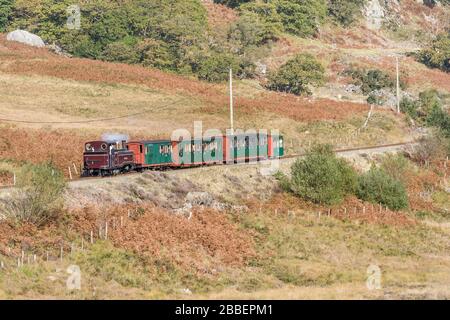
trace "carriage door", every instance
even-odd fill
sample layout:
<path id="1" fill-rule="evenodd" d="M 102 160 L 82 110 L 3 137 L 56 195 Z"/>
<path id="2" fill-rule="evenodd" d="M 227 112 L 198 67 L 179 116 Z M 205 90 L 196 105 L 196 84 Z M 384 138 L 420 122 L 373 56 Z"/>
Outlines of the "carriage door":
<path id="1" fill-rule="evenodd" d="M 145 147 L 147 148 L 146 151 L 147 155 L 146 153 L 147 163 L 145 164 L 151 165 L 155 163 L 154 158 L 155 157 L 154 146 L 153 144 L 149 144 Z"/>

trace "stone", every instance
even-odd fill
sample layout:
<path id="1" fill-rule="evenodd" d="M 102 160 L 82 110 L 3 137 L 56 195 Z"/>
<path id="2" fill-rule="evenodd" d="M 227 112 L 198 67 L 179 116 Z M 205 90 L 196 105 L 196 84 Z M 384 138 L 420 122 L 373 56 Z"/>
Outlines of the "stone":
<path id="1" fill-rule="evenodd" d="M 16 30 L 7 34 L 7 35 L 6 39 L 9 41 L 13 41 L 22 43 L 30 46 L 39 47 L 45 47 L 45 44 L 43 40 L 38 36 L 27 31 L 23 30 Z"/>

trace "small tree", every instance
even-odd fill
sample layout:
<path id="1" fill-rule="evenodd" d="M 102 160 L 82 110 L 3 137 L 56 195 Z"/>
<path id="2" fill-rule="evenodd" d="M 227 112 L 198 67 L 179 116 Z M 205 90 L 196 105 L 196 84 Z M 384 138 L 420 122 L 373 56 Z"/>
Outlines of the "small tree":
<path id="1" fill-rule="evenodd" d="M 27 222 L 40 226 L 46 223 L 52 218 L 56 218 L 62 209 L 63 205 L 63 194 L 66 185 L 63 174 L 50 163 L 35 165 L 30 164 L 23 167 L 17 179 L 17 189 L 11 200 L 2 200 L 3 210 L 8 218 L 18 223 Z"/>
<path id="2" fill-rule="evenodd" d="M 411 118 L 415 120 L 418 118 L 418 109 L 419 105 L 418 102 L 411 99 L 407 97 L 403 97 L 400 103 L 400 111 L 406 114 Z"/>
<path id="3" fill-rule="evenodd" d="M 280 16 L 277 11 L 277 6 L 275 2 L 269 1 L 260 0 L 258 1 L 254 1 L 243 4 L 239 7 L 239 11 L 243 14 L 250 13 L 256 14 L 263 23 L 266 30 L 272 31 L 275 35 L 285 30 Z"/>
<path id="4" fill-rule="evenodd" d="M 13 7 L 14 3 L 14 0 L 0 0 L 0 32 L 4 32 L 6 29 L 6 25 L 7 27 L 9 17 L 12 12 Z"/>
<path id="5" fill-rule="evenodd" d="M 358 180 L 357 197 L 366 201 L 377 204 L 379 203 L 387 206 L 393 210 L 400 210 L 408 207 L 408 197 L 405 188 L 401 182 L 393 178 L 382 169 L 372 167 L 368 172 L 360 176 Z"/>
<path id="6" fill-rule="evenodd" d="M 324 68 L 311 54 L 300 54 L 290 60 L 285 64 L 275 73 L 269 76 L 269 82 L 267 86 L 269 90 L 279 91 L 296 94 L 296 95 L 307 94 L 311 94 L 309 87 L 312 85 L 320 86 L 324 81 Z"/>
<path id="7" fill-rule="evenodd" d="M 198 72 L 198 77 L 203 80 L 211 82 L 219 82 L 224 81 L 228 79 L 229 73 L 231 67 L 235 73 L 239 75 L 241 70 L 241 67 L 237 58 L 231 55 L 223 53 L 215 53 L 201 61 Z"/>
<path id="8" fill-rule="evenodd" d="M 438 36 L 430 45 L 429 47 L 422 50 L 416 55 L 419 61 L 431 68 L 438 68 L 446 72 L 450 72 L 450 33 L 447 32 Z"/>
<path id="9" fill-rule="evenodd" d="M 329 145 L 318 145 L 308 152 L 304 159 L 300 159 L 295 162 L 291 169 L 291 177 L 290 182 L 286 177 L 279 175 L 281 186 L 284 190 L 289 190 L 300 197 L 313 202 L 323 204 L 335 204 L 341 202 L 346 195 L 354 193 L 357 181 L 357 176 L 355 171 L 345 160 L 337 158 Z"/>
<path id="10" fill-rule="evenodd" d="M 277 0 L 276 2 L 278 14 L 281 18 L 284 28 L 287 32 L 304 37 L 309 37 L 315 35 L 318 31 L 320 25 L 326 17 L 327 11 L 327 5 L 325 0 Z"/>
<path id="11" fill-rule="evenodd" d="M 358 16 L 361 16 L 362 8 L 366 1 L 364 0 L 328 0 L 328 15 L 334 20 L 345 27 L 349 26 L 357 20 Z"/>

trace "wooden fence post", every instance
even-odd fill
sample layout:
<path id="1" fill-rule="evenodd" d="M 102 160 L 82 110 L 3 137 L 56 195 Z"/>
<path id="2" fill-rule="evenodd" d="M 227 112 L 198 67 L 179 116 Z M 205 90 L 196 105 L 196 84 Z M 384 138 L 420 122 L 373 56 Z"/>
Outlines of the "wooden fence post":
<path id="1" fill-rule="evenodd" d="M 76 166 L 75 163 L 73 163 L 74 171 L 76 175 L 78 175 L 78 171 Z"/>

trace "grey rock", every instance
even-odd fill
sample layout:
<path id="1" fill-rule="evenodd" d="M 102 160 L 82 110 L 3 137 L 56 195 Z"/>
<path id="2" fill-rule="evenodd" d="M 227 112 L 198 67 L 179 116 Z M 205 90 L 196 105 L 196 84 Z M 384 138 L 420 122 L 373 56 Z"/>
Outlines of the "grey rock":
<path id="1" fill-rule="evenodd" d="M 9 41 L 13 41 L 22 43 L 30 46 L 39 47 L 45 47 L 45 44 L 43 40 L 38 36 L 27 31 L 23 30 L 16 30 L 7 34 L 7 40 Z"/>

